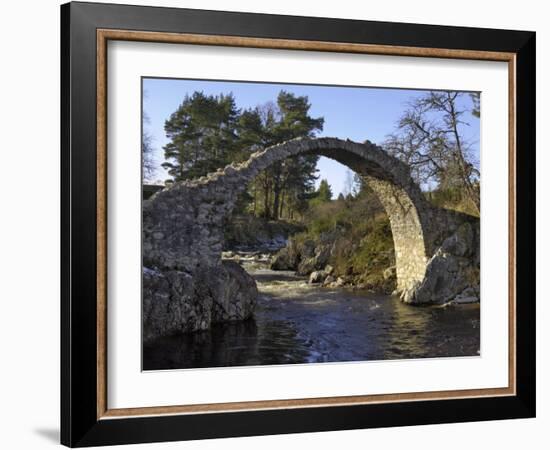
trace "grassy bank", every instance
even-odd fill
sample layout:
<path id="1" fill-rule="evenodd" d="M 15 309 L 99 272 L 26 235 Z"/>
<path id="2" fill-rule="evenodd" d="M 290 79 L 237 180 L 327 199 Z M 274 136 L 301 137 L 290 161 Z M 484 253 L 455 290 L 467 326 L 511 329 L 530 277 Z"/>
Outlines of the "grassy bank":
<path id="1" fill-rule="evenodd" d="M 347 284 L 390 293 L 395 287 L 395 277 L 390 269 L 395 263 L 392 234 L 388 218 L 373 192 L 365 190 L 356 197 L 342 198 L 313 206 L 306 218 L 306 231 L 299 234 L 294 237 L 299 247 L 307 242 L 315 243 L 315 255 L 326 255 L 326 260 L 317 261 L 316 268 L 321 270 L 324 263 L 332 267 L 332 277 Z"/>

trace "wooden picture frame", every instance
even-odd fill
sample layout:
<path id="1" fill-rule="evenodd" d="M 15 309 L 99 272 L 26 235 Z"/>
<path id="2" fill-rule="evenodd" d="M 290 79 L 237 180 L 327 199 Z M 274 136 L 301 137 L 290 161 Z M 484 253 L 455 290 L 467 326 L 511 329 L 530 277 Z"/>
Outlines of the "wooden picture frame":
<path id="1" fill-rule="evenodd" d="M 530 32 L 360 21 L 85 3 L 76 2 L 61 6 L 61 114 L 62 118 L 61 195 L 62 212 L 61 247 L 61 375 L 61 442 L 69 447 L 334 430 L 439 423 L 535 417 L 535 169 L 535 33 Z M 106 162 L 107 130 L 106 103 L 107 43 L 116 40 L 352 53 L 506 61 L 509 68 L 509 280 L 509 386 L 503 388 L 344 397 L 333 397 L 210 404 L 197 406 L 183 405 L 127 409 L 110 409 L 107 404 L 106 323 L 107 224 L 106 219 Z"/>

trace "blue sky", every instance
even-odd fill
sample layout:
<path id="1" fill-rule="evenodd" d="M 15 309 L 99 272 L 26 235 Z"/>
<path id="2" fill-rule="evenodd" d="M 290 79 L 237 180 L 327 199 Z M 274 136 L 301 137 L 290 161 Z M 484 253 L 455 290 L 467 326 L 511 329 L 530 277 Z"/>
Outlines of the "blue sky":
<path id="1" fill-rule="evenodd" d="M 149 118 L 146 130 L 152 135 L 155 157 L 158 167 L 156 179 L 164 181 L 168 176 L 160 165 L 164 160 L 162 148 L 167 142 L 164 130 L 164 122 L 178 108 L 186 94 L 192 94 L 195 90 L 211 95 L 227 94 L 233 92 L 238 108 L 249 108 L 275 100 L 280 90 L 285 90 L 301 96 L 308 96 L 311 105 L 310 114 L 314 117 L 325 117 L 324 130 L 317 135 L 336 137 L 361 142 L 367 139 L 380 145 L 395 129 L 396 123 L 407 107 L 407 103 L 426 92 L 418 90 L 331 86 L 216 81 L 143 78 L 143 109 Z M 331 186 L 335 196 L 344 191 L 347 168 L 332 160 L 321 157 L 317 166 L 319 178 L 317 184 L 325 177 Z M 467 139 L 472 142 L 475 151 L 479 153 L 479 120 L 468 114 L 464 114 L 463 119 L 470 123 L 463 131 Z"/>

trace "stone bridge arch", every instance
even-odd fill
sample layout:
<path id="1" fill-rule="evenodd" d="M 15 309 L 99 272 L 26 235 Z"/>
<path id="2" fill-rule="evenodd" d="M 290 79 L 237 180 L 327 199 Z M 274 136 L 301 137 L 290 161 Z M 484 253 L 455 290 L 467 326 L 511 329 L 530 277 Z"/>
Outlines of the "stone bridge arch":
<path id="1" fill-rule="evenodd" d="M 370 142 L 361 144 L 346 140 L 331 138 L 293 140 L 252 155 L 249 160 L 236 170 L 244 175 L 236 185 L 232 202 L 236 200 L 238 193 L 262 170 L 275 163 L 290 157 L 313 154 L 328 157 L 350 168 L 361 176 L 378 197 L 389 218 L 394 241 L 398 290 L 403 291 L 424 278 L 429 248 L 429 239 L 426 239 L 427 229 L 431 219 L 427 216 L 428 209 L 423 195 L 412 179 L 408 167 Z"/>
<path id="2" fill-rule="evenodd" d="M 331 158 L 347 166 L 362 176 L 379 198 L 389 217 L 395 248 L 398 291 L 402 292 L 406 301 L 414 302 L 416 290 L 422 283 L 426 284 L 426 273 L 429 261 L 443 241 L 454 233 L 464 223 L 478 220 L 468 216 L 431 206 L 411 177 L 409 167 L 370 142 L 360 143 L 333 138 L 305 138 L 288 141 L 252 154 L 248 160 L 239 164 L 233 164 L 199 179 L 175 183 L 156 194 L 143 205 L 143 263 L 145 267 L 152 267 L 162 270 L 175 270 L 193 273 L 199 268 L 219 266 L 223 242 L 223 222 L 231 213 L 239 194 L 257 174 L 279 160 L 302 155 L 315 154 Z"/>

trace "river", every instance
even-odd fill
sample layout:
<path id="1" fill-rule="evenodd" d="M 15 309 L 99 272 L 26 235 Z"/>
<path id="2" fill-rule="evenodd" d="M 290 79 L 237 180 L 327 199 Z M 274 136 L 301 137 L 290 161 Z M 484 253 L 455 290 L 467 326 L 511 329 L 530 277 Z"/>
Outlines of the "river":
<path id="1" fill-rule="evenodd" d="M 242 258 L 240 263 L 256 280 L 260 294 L 254 317 L 244 322 L 214 325 L 211 330 L 158 339 L 143 347 L 143 370 L 150 370 L 236 366 L 382 360 L 444 357 L 478 356 L 480 347 L 480 309 L 478 304 L 443 307 L 430 306 L 416 307 L 404 304 L 397 297 L 343 288 L 330 289 L 308 284 L 306 278 L 297 276 L 293 272 L 268 270 L 264 260 L 256 258 Z"/>

